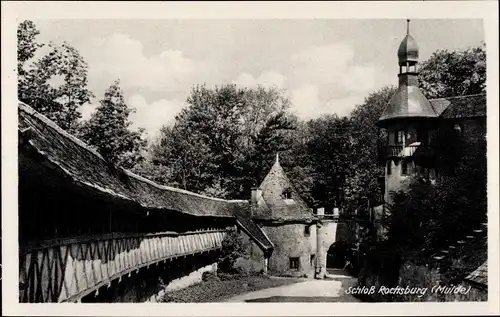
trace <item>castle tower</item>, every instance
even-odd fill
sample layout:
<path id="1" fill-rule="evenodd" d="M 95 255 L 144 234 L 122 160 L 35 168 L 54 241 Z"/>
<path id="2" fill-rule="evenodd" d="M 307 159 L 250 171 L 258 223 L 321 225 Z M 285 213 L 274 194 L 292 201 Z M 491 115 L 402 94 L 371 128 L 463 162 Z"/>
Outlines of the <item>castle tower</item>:
<path id="1" fill-rule="evenodd" d="M 386 130 L 388 138 L 385 147 L 381 148 L 381 156 L 385 164 L 385 188 L 384 199 L 386 203 L 391 201 L 390 192 L 406 188 L 414 176 L 419 175 L 429 178 L 433 178 L 435 174 L 432 164 L 433 151 L 432 146 L 436 138 L 436 121 L 438 116 L 430 103 L 420 90 L 418 86 L 418 64 L 419 50 L 416 41 L 410 33 L 410 20 L 407 20 L 407 33 L 400 45 L 397 53 L 399 66 L 399 82 L 398 89 L 387 105 L 376 125 Z"/>

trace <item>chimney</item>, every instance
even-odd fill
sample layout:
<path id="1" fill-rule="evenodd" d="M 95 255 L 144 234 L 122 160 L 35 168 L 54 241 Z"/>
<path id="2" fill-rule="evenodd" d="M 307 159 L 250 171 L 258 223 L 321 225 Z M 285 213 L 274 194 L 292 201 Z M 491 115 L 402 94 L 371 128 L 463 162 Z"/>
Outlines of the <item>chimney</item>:
<path id="1" fill-rule="evenodd" d="M 324 215 L 324 207 L 320 207 L 322 208 L 317 208 L 317 215 L 321 215 L 320 216 Z"/>
<path id="2" fill-rule="evenodd" d="M 338 207 L 334 207 L 333 210 L 334 217 L 335 216 L 339 216 L 339 208 Z"/>
<path id="3" fill-rule="evenodd" d="M 259 188 L 252 188 L 251 193 L 251 204 L 253 205 L 257 205 L 257 204 L 260 199 L 262 195 L 262 190 Z"/>

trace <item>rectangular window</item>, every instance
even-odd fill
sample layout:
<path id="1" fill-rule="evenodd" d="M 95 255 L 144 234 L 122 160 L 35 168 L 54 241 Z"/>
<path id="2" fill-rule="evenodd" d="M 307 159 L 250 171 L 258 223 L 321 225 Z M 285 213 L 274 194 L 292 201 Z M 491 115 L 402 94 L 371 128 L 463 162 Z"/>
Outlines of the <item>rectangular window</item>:
<path id="1" fill-rule="evenodd" d="M 403 130 L 399 130 L 398 132 L 397 130 L 397 141 L 395 141 L 399 144 L 404 142 L 403 141 L 405 136 L 405 134 Z"/>
<path id="2" fill-rule="evenodd" d="M 387 175 L 391 175 L 391 161 L 388 161 L 387 164 Z"/>
<path id="3" fill-rule="evenodd" d="M 401 175 L 408 175 L 408 163 L 409 165 L 408 161 L 404 161 L 402 162 L 401 163 Z"/>
<path id="4" fill-rule="evenodd" d="M 304 231 L 304 235 L 307 236 L 311 235 L 310 234 L 310 225 L 305 225 Z"/>
<path id="5" fill-rule="evenodd" d="M 311 266 L 314 266 L 315 264 L 315 254 L 311 254 L 310 257 L 310 262 Z"/>
<path id="6" fill-rule="evenodd" d="M 297 257 L 290 257 L 290 269 L 294 270 L 298 270 L 299 268 L 299 258 Z"/>

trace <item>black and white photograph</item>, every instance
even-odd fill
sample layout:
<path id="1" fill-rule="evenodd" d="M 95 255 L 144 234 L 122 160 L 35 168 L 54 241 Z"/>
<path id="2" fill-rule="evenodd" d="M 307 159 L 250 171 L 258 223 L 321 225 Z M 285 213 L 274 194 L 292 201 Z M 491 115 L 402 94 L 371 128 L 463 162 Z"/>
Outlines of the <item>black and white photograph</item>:
<path id="1" fill-rule="evenodd" d="M 13 100 L 1 105 L 15 113 L 9 138 L 15 142 L 15 196 L 8 198 L 13 205 L 9 212 L 17 223 L 1 223 L 17 233 L 17 269 L 7 274 L 17 281 L 16 297 L 19 305 L 38 303 L 144 303 L 148 304 L 203 303 L 329 303 L 333 304 L 402 303 L 483 303 L 497 301 L 498 263 L 498 235 L 498 223 L 491 222 L 491 212 L 498 219 L 498 188 L 497 170 L 491 170 L 492 146 L 498 151 L 498 39 L 489 44 L 485 19 L 475 16 L 430 18 L 411 14 L 410 2 L 403 14 L 360 18 L 231 18 L 145 18 L 131 14 L 126 18 L 41 18 L 27 16 L 9 20 L 9 32 L 16 32 L 17 65 L 9 65 Z M 2 244 L 15 245 L 15 236 L 6 241 L 4 228 Z M 496 59 L 496 70 L 489 67 L 490 58 Z"/>

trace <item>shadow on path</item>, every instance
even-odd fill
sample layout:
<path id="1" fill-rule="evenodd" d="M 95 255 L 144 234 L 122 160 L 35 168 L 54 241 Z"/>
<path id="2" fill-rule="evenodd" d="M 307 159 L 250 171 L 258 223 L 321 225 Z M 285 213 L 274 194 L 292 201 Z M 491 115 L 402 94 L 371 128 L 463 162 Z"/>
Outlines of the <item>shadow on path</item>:
<path id="1" fill-rule="evenodd" d="M 303 302 L 359 302 L 361 301 L 351 296 L 329 297 L 315 297 L 293 296 L 273 296 L 271 297 L 263 298 L 249 299 L 244 302 L 294 302 L 298 303 Z"/>

